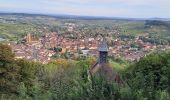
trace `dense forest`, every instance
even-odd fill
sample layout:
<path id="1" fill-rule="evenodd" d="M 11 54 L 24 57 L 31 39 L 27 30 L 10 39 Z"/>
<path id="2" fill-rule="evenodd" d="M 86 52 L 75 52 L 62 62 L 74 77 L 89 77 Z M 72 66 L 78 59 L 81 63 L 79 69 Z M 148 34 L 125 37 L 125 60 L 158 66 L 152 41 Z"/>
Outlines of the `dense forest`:
<path id="1" fill-rule="evenodd" d="M 52 61 L 47 64 L 43 64 L 35 62 L 28 61 L 23 59 L 17 59 L 19 60 L 14 59 L 14 55 L 11 50 L 12 49 L 8 46 L 0 43 L 0 100 L 170 100 L 170 52 L 154 53 L 149 55 L 145 57 L 138 61 L 131 64 L 125 69 L 123 71 L 117 72 L 121 77 L 124 83 L 118 83 L 114 81 L 108 80 L 106 75 L 101 73 L 100 72 L 94 75 L 89 79 L 87 73 L 91 66 L 94 64 L 95 60 L 94 58 L 89 58 L 82 60 L 75 61 L 71 60 L 59 59 Z"/>

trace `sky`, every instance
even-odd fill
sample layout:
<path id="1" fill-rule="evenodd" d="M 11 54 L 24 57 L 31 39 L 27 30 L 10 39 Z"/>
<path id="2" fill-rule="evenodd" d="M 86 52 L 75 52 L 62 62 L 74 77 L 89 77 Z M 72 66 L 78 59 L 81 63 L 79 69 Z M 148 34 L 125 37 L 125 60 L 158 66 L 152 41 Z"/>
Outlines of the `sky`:
<path id="1" fill-rule="evenodd" d="M 30 13 L 49 14 L 63 14 L 72 15 L 91 16 L 98 16 L 115 17 L 119 17 L 138 18 L 153 18 L 157 17 L 162 18 L 170 18 L 170 0 L 0 0 L 0 11 L 3 12 L 9 12 L 26 13 Z"/>

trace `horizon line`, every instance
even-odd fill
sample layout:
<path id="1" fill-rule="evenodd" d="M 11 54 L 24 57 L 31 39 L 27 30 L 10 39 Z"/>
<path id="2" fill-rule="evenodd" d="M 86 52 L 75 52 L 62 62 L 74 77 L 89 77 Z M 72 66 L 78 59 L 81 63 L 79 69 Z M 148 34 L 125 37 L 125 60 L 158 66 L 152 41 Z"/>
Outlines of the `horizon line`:
<path id="1" fill-rule="evenodd" d="M 48 13 L 34 12 L 25 12 L 11 11 L 0 11 L 0 14 L 4 13 L 5 14 L 23 14 L 38 15 L 49 16 L 53 17 L 60 16 L 65 16 L 70 17 L 68 16 L 73 17 L 87 17 L 100 18 L 113 19 L 113 18 L 124 19 L 144 19 L 142 20 L 149 19 L 169 19 L 170 21 L 170 18 L 166 17 L 167 18 L 161 17 L 123 17 L 109 16 L 101 16 L 103 15 L 99 16 L 95 16 L 91 15 L 92 16 L 88 15 L 82 15 L 70 14 L 66 14 L 62 13 L 64 14 L 59 13 L 61 14 L 57 13 L 59 14 L 52 13 Z"/>

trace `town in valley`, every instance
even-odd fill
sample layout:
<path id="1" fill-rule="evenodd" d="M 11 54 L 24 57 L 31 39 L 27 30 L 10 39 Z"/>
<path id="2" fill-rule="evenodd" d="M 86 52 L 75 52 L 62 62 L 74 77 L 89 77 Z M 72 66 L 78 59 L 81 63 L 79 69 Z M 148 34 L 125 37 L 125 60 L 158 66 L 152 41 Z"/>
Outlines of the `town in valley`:
<path id="1" fill-rule="evenodd" d="M 54 58 L 74 59 L 74 60 L 78 59 L 82 59 L 88 57 L 97 57 L 98 55 L 97 49 L 103 37 L 106 38 L 107 42 L 109 46 L 109 57 L 116 59 L 121 59 L 132 62 L 133 61 L 137 61 L 141 58 L 152 52 L 170 50 L 169 41 L 170 41 L 169 36 L 165 35 L 168 33 L 161 35 L 157 32 L 156 28 L 160 26 L 154 23 L 164 23 L 160 21 L 153 21 L 127 20 L 113 19 L 113 21 L 110 19 L 106 20 L 102 19 L 93 20 L 95 19 L 76 19 L 78 20 L 70 19 L 59 19 L 51 17 L 43 16 L 27 16 L 17 15 L 21 17 L 5 15 L 9 17 L 0 16 L 0 20 L 2 24 L 6 24 L 11 23 L 15 25 L 20 24 L 28 25 L 33 24 L 30 28 L 30 30 L 25 30 L 23 35 L 11 41 L 2 34 L 1 41 L 5 41 L 5 37 L 7 42 L 12 48 L 12 50 L 15 54 L 15 59 L 28 59 L 28 60 L 41 62 L 45 64 L 49 62 Z M 164 24 L 161 26 L 161 29 L 163 26 L 164 32 L 170 32 Z M 2 33 L 4 31 L 2 27 L 1 29 Z M 128 22 L 130 24 L 123 25 Z M 134 27 L 133 24 L 138 25 Z M 31 23 L 28 21 L 33 20 Z M 21 23 L 18 21 L 24 21 Z M 123 28 L 129 26 L 129 28 Z M 158 38 L 162 36 L 164 38 Z M 16 38 L 15 35 L 12 37 Z M 34 23 L 34 18 L 36 20 Z M 14 34 L 19 34 L 18 32 Z M 155 32 L 154 34 L 153 29 Z"/>

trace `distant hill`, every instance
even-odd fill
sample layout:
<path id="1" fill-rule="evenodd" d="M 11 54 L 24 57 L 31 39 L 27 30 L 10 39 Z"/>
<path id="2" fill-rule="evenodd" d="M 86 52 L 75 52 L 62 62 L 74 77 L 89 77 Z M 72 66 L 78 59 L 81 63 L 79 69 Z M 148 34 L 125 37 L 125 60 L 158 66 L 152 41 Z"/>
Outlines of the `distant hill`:
<path id="1" fill-rule="evenodd" d="M 40 16 L 53 17 L 61 19 L 75 19 L 90 20 L 155 20 L 166 21 L 170 21 L 170 18 L 156 18 L 158 17 L 152 18 L 131 18 L 117 17 L 112 17 L 98 16 L 87 16 L 73 15 L 59 14 L 38 14 L 24 13 L 12 13 L 0 12 L 0 15 L 11 15 L 26 16 L 33 16 L 31 17 L 36 16 Z"/>
<path id="2" fill-rule="evenodd" d="M 151 18 L 147 20 L 153 20 L 166 21 L 170 21 L 170 18 Z"/>
<path id="3" fill-rule="evenodd" d="M 167 28 L 170 28 L 170 23 L 169 23 L 165 21 L 158 20 L 154 19 L 156 20 L 147 20 L 145 24 L 145 26 L 163 26 Z"/>

